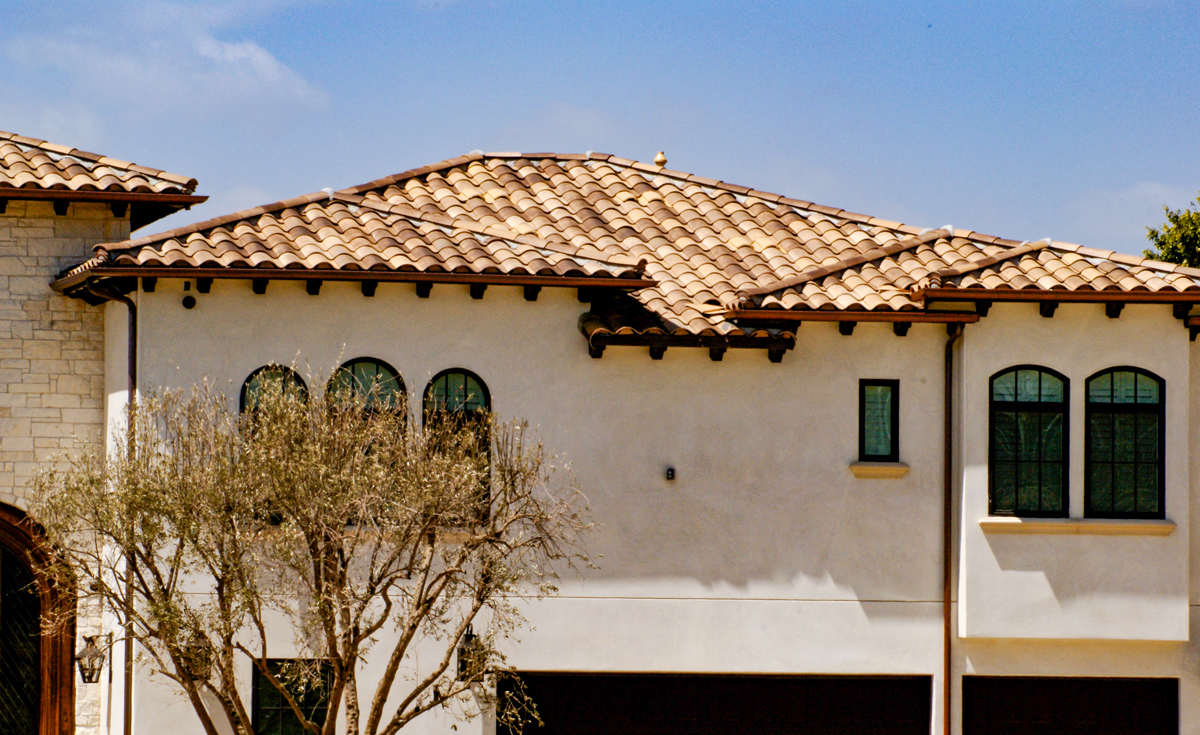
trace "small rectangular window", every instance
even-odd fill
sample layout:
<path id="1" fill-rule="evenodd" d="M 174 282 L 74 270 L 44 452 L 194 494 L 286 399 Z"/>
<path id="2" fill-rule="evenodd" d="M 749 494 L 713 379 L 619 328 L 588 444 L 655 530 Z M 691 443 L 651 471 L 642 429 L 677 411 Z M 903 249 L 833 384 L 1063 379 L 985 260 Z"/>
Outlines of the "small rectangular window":
<path id="1" fill-rule="evenodd" d="M 268 670 L 285 685 L 309 720 L 323 726 L 328 708 L 330 690 L 332 686 L 332 668 L 327 661 L 296 659 L 268 659 L 266 663 Z M 307 732 L 284 697 L 259 669 L 255 666 L 252 684 L 252 721 L 257 735 L 307 735 Z"/>
<path id="2" fill-rule="evenodd" d="M 859 400 L 859 461 L 899 462 L 898 420 L 899 412 L 899 381 L 864 379 L 860 381 Z"/>

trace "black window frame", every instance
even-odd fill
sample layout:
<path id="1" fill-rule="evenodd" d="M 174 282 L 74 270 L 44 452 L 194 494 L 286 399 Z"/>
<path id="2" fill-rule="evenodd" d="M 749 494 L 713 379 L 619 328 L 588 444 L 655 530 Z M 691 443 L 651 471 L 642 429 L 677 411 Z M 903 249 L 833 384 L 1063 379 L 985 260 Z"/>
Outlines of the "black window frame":
<path id="1" fill-rule="evenodd" d="M 1041 518 L 1069 518 L 1070 488 L 1070 381 L 1067 376 L 1046 366 L 1034 364 L 1018 364 L 1001 369 L 990 376 L 987 384 L 989 405 L 988 440 L 988 511 L 990 516 L 1007 516 Z M 1014 510 L 997 510 L 995 505 L 996 495 L 997 458 L 996 415 L 998 411 L 1009 412 L 1021 412 L 1023 407 L 1025 412 L 1050 413 L 1060 413 L 1062 418 L 1061 461 L 1061 509 L 1029 511 L 1019 509 L 1019 489 L 1014 486 Z M 1048 402 L 1014 401 L 996 401 L 995 396 L 995 382 L 1002 377 L 1023 370 L 1032 370 L 1051 375 L 1063 383 L 1063 398 L 1056 412 L 1042 407 L 1056 404 Z M 1040 509 L 1041 482 L 1039 478 L 1039 505 Z M 1039 460 L 1039 474 L 1041 464 L 1045 460 Z"/>
<path id="2" fill-rule="evenodd" d="M 263 689 L 269 689 L 272 695 L 280 698 L 282 704 L 276 708 L 282 713 L 282 717 L 298 725 L 294 712 L 258 667 L 254 665 L 251 679 L 251 722 L 257 735 L 279 735 L 279 731 L 267 731 L 264 719 Z M 268 667 L 277 667 L 294 662 L 303 662 L 307 664 L 316 664 L 322 667 L 321 675 L 325 680 L 325 690 L 326 701 L 317 707 L 322 708 L 327 712 L 330 705 L 329 696 L 332 688 L 333 672 L 332 662 L 324 659 L 307 659 L 292 657 L 294 658 L 273 658 L 264 660 Z M 313 708 L 312 714 L 316 714 L 318 710 Z M 273 671 L 272 674 L 278 675 L 278 671 Z M 318 724 L 323 723 L 323 716 Z M 280 725 L 284 724 L 281 720 Z"/>
<path id="3" fill-rule="evenodd" d="M 422 404 L 423 414 L 427 419 L 436 412 L 445 411 L 452 413 L 465 412 L 463 413 L 490 412 L 492 407 L 492 401 L 490 391 L 485 381 L 472 371 L 464 368 L 448 368 L 437 373 L 429 380 L 423 393 Z M 444 409 L 431 406 L 432 399 L 435 386 L 438 381 L 452 374 L 460 373 L 473 379 L 480 388 L 484 404 L 482 408 L 464 409 Z"/>
<path id="4" fill-rule="evenodd" d="M 400 372 L 389 363 L 378 358 L 367 356 L 360 356 L 343 362 L 331 373 L 326 390 L 333 390 L 335 383 L 343 372 L 349 372 L 351 376 L 352 390 L 357 392 L 361 389 L 353 375 L 353 367 L 360 364 L 370 364 L 385 369 L 395 376 L 395 381 L 398 389 L 393 394 L 401 397 L 401 404 L 390 407 L 394 410 L 406 413 L 410 399 L 407 386 Z M 372 410 L 379 410 L 378 405 L 371 405 Z"/>
<path id="5" fill-rule="evenodd" d="M 859 379 L 858 411 L 858 459 L 862 462 L 899 462 L 899 404 L 900 381 L 896 379 Z M 886 387 L 891 389 L 890 416 L 890 452 L 885 455 L 873 455 L 866 452 L 867 435 L 866 398 L 868 387 Z"/>
<path id="6" fill-rule="evenodd" d="M 248 392 L 251 382 L 260 374 L 267 371 L 276 371 L 290 375 L 296 385 L 304 396 L 308 396 L 308 385 L 294 368 L 277 363 L 269 363 L 252 371 L 243 382 L 239 394 L 239 411 L 243 413 L 247 410 L 247 402 Z"/>
<path id="7" fill-rule="evenodd" d="M 1166 380 L 1149 370 L 1132 366 L 1122 365 L 1103 369 L 1089 376 L 1084 383 L 1085 407 L 1084 493 L 1085 503 L 1084 516 L 1090 518 L 1125 519 L 1165 519 L 1165 484 Z M 1158 420 L 1157 468 L 1158 472 L 1157 502 L 1158 510 L 1153 512 L 1122 512 L 1095 510 L 1092 505 L 1093 495 L 1092 475 L 1093 457 L 1092 418 L 1097 413 L 1110 414 L 1127 413 L 1156 415 Z M 1105 375 L 1119 372 L 1129 372 L 1150 378 L 1158 384 L 1158 404 L 1126 403 L 1092 403 L 1090 385 L 1092 381 Z M 1135 507 L 1137 502 L 1136 483 L 1135 479 L 1134 497 Z M 1154 406 L 1153 410 L 1140 408 Z"/>

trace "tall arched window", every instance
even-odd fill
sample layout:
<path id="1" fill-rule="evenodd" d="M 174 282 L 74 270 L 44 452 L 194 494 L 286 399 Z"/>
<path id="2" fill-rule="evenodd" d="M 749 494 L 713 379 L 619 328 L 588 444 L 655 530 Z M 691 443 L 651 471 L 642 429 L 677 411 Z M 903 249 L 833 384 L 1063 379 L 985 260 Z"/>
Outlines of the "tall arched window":
<path id="1" fill-rule="evenodd" d="M 423 407 L 426 426 L 436 425 L 432 422 L 448 420 L 458 427 L 471 427 L 475 432 L 478 450 L 486 463 L 490 464 L 490 448 L 491 439 L 487 416 L 491 408 L 490 395 L 484 382 L 472 372 L 461 369 L 450 369 L 437 374 L 428 384 L 424 394 Z M 489 483 L 485 481 L 480 487 L 476 508 L 471 522 L 486 522 L 490 515 L 491 496 Z"/>
<path id="2" fill-rule="evenodd" d="M 1042 517 L 1066 517 L 1068 509 L 1067 476 L 1067 435 L 1068 380 L 1057 372 L 1038 366 L 1016 366 L 996 374 L 991 378 L 989 448 L 990 514 Z"/>
<path id="3" fill-rule="evenodd" d="M 1085 514 L 1090 517 L 1115 518 L 1165 518 L 1164 445 L 1165 423 L 1164 380 L 1146 371 L 1130 367 L 1116 367 L 1094 375 L 1087 380 L 1085 456 Z"/>
<path id="4" fill-rule="evenodd" d="M 344 363 L 334 374 L 330 382 L 330 389 L 336 392 L 349 391 L 358 396 L 365 397 L 369 408 L 386 408 L 390 410 L 404 410 L 407 405 L 407 394 L 405 385 L 398 372 L 385 362 L 371 358 L 358 358 Z"/>
<path id="5" fill-rule="evenodd" d="M 285 390 L 292 388 L 298 391 L 303 395 L 307 395 L 307 388 L 303 380 L 297 372 L 291 368 L 274 364 L 270 364 L 254 370 L 244 382 L 240 394 L 240 410 L 244 412 L 248 409 L 253 409 L 264 388 L 270 385 L 276 385 Z"/>

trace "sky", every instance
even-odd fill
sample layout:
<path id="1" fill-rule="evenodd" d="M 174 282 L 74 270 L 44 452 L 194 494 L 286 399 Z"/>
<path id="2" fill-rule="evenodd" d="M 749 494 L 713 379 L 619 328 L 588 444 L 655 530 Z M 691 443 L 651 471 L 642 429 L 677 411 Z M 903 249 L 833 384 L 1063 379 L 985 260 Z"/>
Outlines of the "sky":
<path id="1" fill-rule="evenodd" d="M 1192 0 L 1093 0 L 1089 2 L 704 2 L 545 2 L 509 0 L 296 0 L 215 2 L 0 0 L 0 129 L 195 177 L 208 202 L 149 226 L 142 235 L 329 187 L 350 186 L 473 151 L 603 152 L 648 162 L 662 149 L 675 169 L 921 227 L 953 226 L 1025 241 L 1049 237 L 1133 254 L 1147 246 L 1145 230 L 1164 221 L 1162 207 L 1185 208 L 1200 192 L 1200 4 Z"/>

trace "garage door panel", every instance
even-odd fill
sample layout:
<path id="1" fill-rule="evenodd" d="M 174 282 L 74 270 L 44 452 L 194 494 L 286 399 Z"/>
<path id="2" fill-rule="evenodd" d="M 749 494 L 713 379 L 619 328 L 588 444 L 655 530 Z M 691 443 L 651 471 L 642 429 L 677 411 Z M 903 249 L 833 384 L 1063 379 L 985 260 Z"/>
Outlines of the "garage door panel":
<path id="1" fill-rule="evenodd" d="M 526 731 L 528 735 L 606 735 L 614 733 L 625 735 L 715 735 L 752 732 L 767 735 L 928 735 L 930 723 L 932 684 L 931 677 L 808 677 L 605 674 L 521 673 L 526 690 L 536 704 L 545 726 Z"/>
<path id="2" fill-rule="evenodd" d="M 1162 735 L 1178 733 L 1178 680 L 1161 678 L 1102 678 L 965 676 L 963 680 L 963 735 L 1030 735 L 1087 733 L 1091 735 Z"/>

